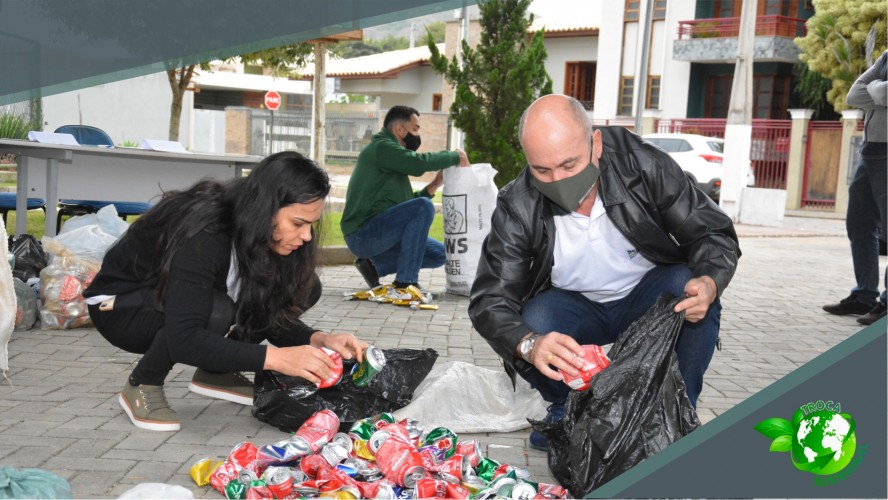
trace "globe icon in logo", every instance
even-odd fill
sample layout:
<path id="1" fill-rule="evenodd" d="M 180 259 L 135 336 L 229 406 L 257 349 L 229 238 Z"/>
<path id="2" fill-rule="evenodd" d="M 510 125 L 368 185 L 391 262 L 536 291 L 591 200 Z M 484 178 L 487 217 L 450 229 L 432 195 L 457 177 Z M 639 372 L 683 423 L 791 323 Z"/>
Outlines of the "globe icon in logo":
<path id="1" fill-rule="evenodd" d="M 856 439 L 853 429 L 853 420 L 849 421 L 841 414 L 828 411 L 816 411 L 805 416 L 799 421 L 792 445 L 792 457 L 794 465 L 801 470 L 805 470 L 820 475 L 828 475 L 842 470 L 852 460 L 856 447 Z"/>
<path id="2" fill-rule="evenodd" d="M 839 403 L 818 401 L 799 408 L 795 413 L 791 421 L 781 418 L 768 418 L 758 423 L 754 430 L 771 439 L 770 452 L 790 452 L 793 465 L 799 470 L 822 476 L 834 474 L 845 468 L 853 459 L 857 445 L 855 430 L 856 422 L 850 414 L 841 412 Z"/>

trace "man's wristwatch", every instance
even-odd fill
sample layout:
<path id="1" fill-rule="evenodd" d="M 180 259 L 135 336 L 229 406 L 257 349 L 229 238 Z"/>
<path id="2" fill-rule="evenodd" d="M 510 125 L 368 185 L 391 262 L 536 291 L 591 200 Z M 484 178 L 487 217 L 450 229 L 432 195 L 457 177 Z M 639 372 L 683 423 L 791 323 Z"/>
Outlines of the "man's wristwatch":
<path id="1" fill-rule="evenodd" d="M 542 334 L 537 333 L 533 333 L 519 343 L 519 353 L 521 357 L 524 361 L 528 363 L 532 363 L 530 357 L 534 346 L 536 341 Z"/>

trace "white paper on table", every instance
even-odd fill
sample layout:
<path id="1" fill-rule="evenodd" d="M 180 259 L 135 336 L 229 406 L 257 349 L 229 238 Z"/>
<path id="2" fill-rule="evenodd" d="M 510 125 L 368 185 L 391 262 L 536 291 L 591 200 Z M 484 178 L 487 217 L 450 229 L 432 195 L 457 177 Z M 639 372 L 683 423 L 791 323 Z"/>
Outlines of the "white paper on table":
<path id="1" fill-rule="evenodd" d="M 182 144 L 176 141 L 149 139 L 143 139 L 140 145 L 141 149 L 145 149 L 157 151 L 179 153 L 189 153 Z"/>
<path id="2" fill-rule="evenodd" d="M 57 133 L 37 131 L 31 131 L 27 134 L 30 141 L 48 144 L 65 145 L 70 145 L 77 146 L 79 144 L 72 134 L 64 133 Z"/>

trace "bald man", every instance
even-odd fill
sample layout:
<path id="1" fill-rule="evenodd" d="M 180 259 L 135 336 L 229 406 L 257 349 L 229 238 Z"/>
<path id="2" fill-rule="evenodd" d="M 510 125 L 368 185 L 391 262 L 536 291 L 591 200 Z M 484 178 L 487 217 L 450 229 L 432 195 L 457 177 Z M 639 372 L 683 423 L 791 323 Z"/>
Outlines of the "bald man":
<path id="1" fill-rule="evenodd" d="M 690 402 L 695 406 L 718 338 L 721 306 L 718 299 L 734 274 L 740 252 L 732 222 L 683 172 L 667 154 L 620 127 L 593 128 L 581 103 L 564 95 L 547 95 L 532 102 L 520 120 L 519 137 L 528 165 L 516 179 L 500 191 L 490 233 L 485 241 L 468 309 L 475 328 L 503 359 L 507 373 L 524 377 L 550 404 L 546 421 L 560 421 L 569 389 L 557 369 L 576 374 L 582 344 L 612 344 L 627 327 L 647 311 L 663 291 L 684 298 L 674 309 L 687 315 L 675 348 Z M 535 430 L 530 437 L 531 448 L 547 449 L 546 438 Z"/>

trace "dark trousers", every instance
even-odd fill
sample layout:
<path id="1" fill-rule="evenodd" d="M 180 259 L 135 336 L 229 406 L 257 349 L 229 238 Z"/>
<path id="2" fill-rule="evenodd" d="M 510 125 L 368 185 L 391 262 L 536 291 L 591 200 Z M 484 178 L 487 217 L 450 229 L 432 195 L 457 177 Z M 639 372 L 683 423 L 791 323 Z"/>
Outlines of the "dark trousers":
<path id="1" fill-rule="evenodd" d="M 879 232 L 884 240 L 888 235 L 888 227 L 886 223 L 888 206 L 888 180 L 886 180 L 886 158 L 861 158 L 853 179 L 849 187 L 849 198 L 846 219 L 846 228 L 850 243 L 856 285 L 851 291 L 851 295 L 856 297 L 859 301 L 868 304 L 874 304 L 877 299 L 886 304 L 886 291 L 879 295 Z M 885 285 L 888 286 L 888 268 L 884 272 Z"/>
<path id="2" fill-rule="evenodd" d="M 593 302 L 578 292 L 552 288 L 540 293 L 526 304 L 523 313 L 523 320 L 534 331 L 542 333 L 556 331 L 574 338 L 581 345 L 591 344 L 604 345 L 613 343 L 623 331 L 655 304 L 661 293 L 666 292 L 677 297 L 684 297 L 684 286 L 692 277 L 691 271 L 685 265 L 659 265 L 647 273 L 626 298 L 608 302 Z M 703 387 L 703 377 L 714 352 L 719 333 L 721 308 L 720 301 L 716 300 L 709 308 L 705 317 L 698 323 L 684 322 L 675 348 L 679 367 L 691 403 L 696 407 L 698 397 Z M 541 393 L 544 400 L 553 403 L 564 403 L 570 388 L 561 381 L 553 381 L 534 368 L 520 375 Z"/>
<path id="3" fill-rule="evenodd" d="M 150 289 L 143 289 L 116 297 L 113 310 L 109 311 L 100 311 L 98 305 L 89 305 L 89 312 L 95 326 L 105 339 L 118 348 L 134 354 L 144 354 L 130 376 L 130 384 L 162 385 L 175 363 L 171 358 L 164 326 L 166 316 L 158 309 L 155 292 Z M 223 336 L 227 334 L 234 320 L 236 310 L 234 303 L 225 292 L 215 291 L 213 299 L 213 308 L 206 327 L 209 332 Z"/>

